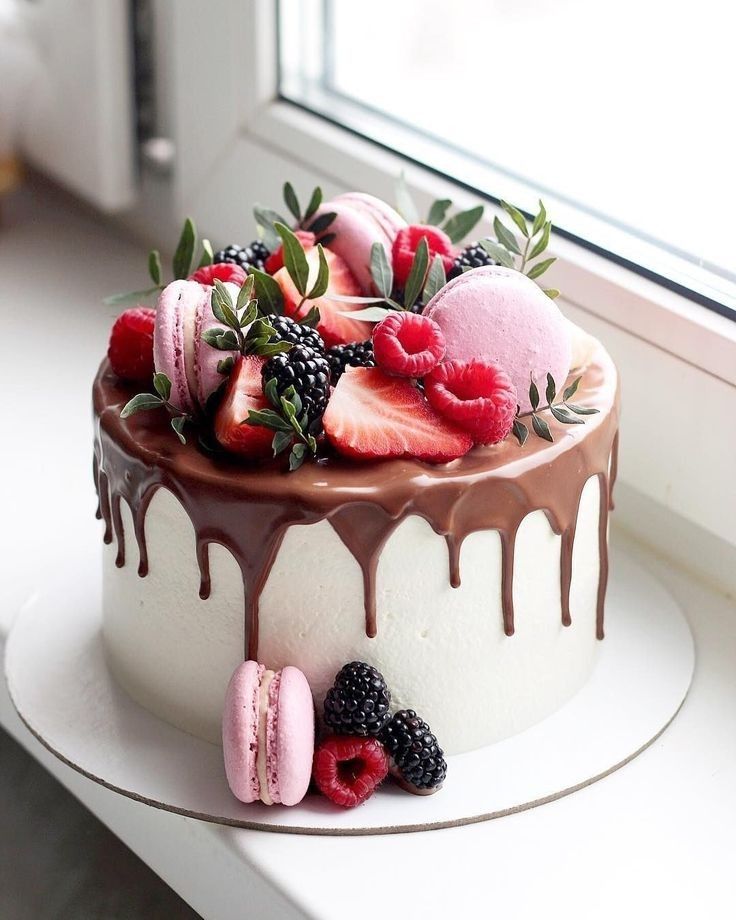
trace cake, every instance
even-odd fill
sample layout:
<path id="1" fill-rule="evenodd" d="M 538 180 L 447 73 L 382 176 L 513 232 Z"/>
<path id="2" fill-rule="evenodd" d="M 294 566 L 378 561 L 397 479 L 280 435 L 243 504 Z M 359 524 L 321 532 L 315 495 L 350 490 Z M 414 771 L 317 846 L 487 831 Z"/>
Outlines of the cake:
<path id="1" fill-rule="evenodd" d="M 220 743 L 223 703 L 231 674 L 248 658 L 274 671 L 296 666 L 308 679 L 319 719 L 334 676 L 348 662 L 366 662 L 386 677 L 394 710 L 417 710 L 450 755 L 474 750 L 524 730 L 562 707 L 589 679 L 604 632 L 608 516 L 616 467 L 619 391 L 616 368 L 601 344 L 568 322 L 535 280 L 548 265 L 514 256 L 511 231 L 462 246 L 462 237 L 472 232 L 465 214 L 438 226 L 410 226 L 386 203 L 356 192 L 323 204 L 316 190 L 305 215 L 297 208 L 291 228 L 258 212 L 263 236 L 255 244 L 210 253 L 195 271 L 195 236 L 189 223 L 174 260 L 175 281 L 165 285 L 157 255 L 150 262 L 159 302 L 157 313 L 139 308 L 121 316 L 93 387 L 95 426 L 94 474 L 104 526 L 103 631 L 109 666 L 117 680 L 136 701 L 166 721 L 213 743 Z M 545 213 L 528 225 L 518 210 L 505 206 L 534 241 L 550 237 Z"/>

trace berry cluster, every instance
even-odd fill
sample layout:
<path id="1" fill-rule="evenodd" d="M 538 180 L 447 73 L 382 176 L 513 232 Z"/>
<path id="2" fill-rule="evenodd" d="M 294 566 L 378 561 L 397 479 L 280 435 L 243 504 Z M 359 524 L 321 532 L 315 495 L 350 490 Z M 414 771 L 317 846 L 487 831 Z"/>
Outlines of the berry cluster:
<path id="1" fill-rule="evenodd" d="M 326 728 L 336 733 L 325 738 L 317 748 L 314 763 L 313 778 L 320 791 L 338 805 L 350 807 L 360 804 L 369 797 L 390 771 L 404 789 L 417 794 L 428 794 L 438 790 L 446 777 L 447 766 L 443 753 L 428 725 L 412 710 L 401 710 L 392 716 L 389 709 L 391 696 L 384 678 L 376 668 L 364 662 L 354 661 L 344 666 L 337 675 L 333 686 L 325 696 L 323 720 Z"/>

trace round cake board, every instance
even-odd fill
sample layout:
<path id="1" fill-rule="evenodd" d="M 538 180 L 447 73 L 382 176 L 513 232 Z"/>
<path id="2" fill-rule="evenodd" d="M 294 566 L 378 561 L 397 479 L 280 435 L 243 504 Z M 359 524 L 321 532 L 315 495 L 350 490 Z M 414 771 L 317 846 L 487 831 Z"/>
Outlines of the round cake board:
<path id="1" fill-rule="evenodd" d="M 119 793 L 152 806 L 215 823 L 281 832 L 338 835 L 393 833 L 433 829 L 493 819 L 554 800 L 601 779 L 628 762 L 655 740 L 675 717 L 688 691 L 694 667 L 694 645 L 685 617 L 665 588 L 628 556 L 619 554 L 614 561 L 607 605 L 607 637 L 600 645 L 594 672 L 585 687 L 557 713 L 520 734 L 484 749 L 448 758 L 448 777 L 443 789 L 433 796 L 413 796 L 388 783 L 358 809 L 342 810 L 320 795 L 309 795 L 299 806 L 288 808 L 241 804 L 230 793 L 224 775 L 221 749 L 170 726 L 135 703 L 115 684 L 106 665 L 101 635 L 100 592 L 83 570 L 66 569 L 64 584 L 40 598 L 17 619 L 7 642 L 5 666 L 9 691 L 17 712 L 33 734 L 56 756 L 83 775 Z"/>

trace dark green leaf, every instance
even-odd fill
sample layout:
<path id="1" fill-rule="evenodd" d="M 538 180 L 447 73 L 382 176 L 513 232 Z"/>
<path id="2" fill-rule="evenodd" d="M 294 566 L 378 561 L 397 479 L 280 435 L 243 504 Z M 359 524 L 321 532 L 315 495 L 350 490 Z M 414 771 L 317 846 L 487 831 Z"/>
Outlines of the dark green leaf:
<path id="1" fill-rule="evenodd" d="M 201 244 L 202 248 L 202 254 L 198 264 L 198 268 L 204 267 L 213 264 L 214 258 L 214 254 L 211 242 L 207 239 L 203 239 Z"/>
<path id="2" fill-rule="evenodd" d="M 530 383 L 529 392 L 529 400 L 534 411 L 538 408 L 539 402 L 539 394 L 538 389 L 533 379 L 532 379 Z"/>
<path id="3" fill-rule="evenodd" d="M 501 206 L 511 218 L 514 223 L 526 239 L 529 237 L 529 233 L 524 216 L 518 209 L 509 203 L 504 201 L 500 201 Z"/>
<path id="4" fill-rule="evenodd" d="M 593 408 L 584 407 L 577 405 L 565 403 L 568 409 L 578 415 L 587 415 L 598 414 L 600 410 Z"/>
<path id="5" fill-rule="evenodd" d="M 317 277 L 311 289 L 307 295 L 308 299 L 316 299 L 322 297 L 326 292 L 329 285 L 329 268 L 324 251 L 323 247 L 319 242 L 317 246 L 319 265 Z"/>
<path id="6" fill-rule="evenodd" d="M 374 242 L 371 249 L 371 275 L 376 289 L 382 297 L 390 297 L 393 285 L 393 271 L 384 246 L 381 242 Z"/>
<path id="7" fill-rule="evenodd" d="M 289 470 L 293 472 L 299 468 L 303 463 L 305 458 L 305 445 L 301 443 L 294 445 L 289 457 Z"/>
<path id="8" fill-rule="evenodd" d="M 289 387 L 286 391 L 280 398 L 280 405 L 286 419 L 291 422 L 295 420 L 297 415 L 295 407 L 290 398 L 293 394 L 293 387 Z"/>
<path id="9" fill-rule="evenodd" d="M 382 320 L 393 311 L 387 309 L 383 307 L 373 306 L 351 312 L 347 311 L 339 313 L 339 315 L 366 322 L 371 322 L 376 323 Z"/>
<path id="10" fill-rule="evenodd" d="M 498 217 L 494 217 L 493 227 L 500 244 L 515 254 L 520 255 L 521 252 L 515 237 L 513 233 L 504 226 Z"/>
<path id="11" fill-rule="evenodd" d="M 312 454 L 316 454 L 317 448 L 317 443 L 315 437 L 310 434 L 307 437 L 307 443 L 310 450 Z"/>
<path id="12" fill-rule="evenodd" d="M 314 189 L 308 205 L 304 215 L 304 222 L 308 221 L 316 212 L 323 200 L 323 196 L 321 188 L 319 186 Z"/>
<path id="13" fill-rule="evenodd" d="M 240 289 L 236 298 L 235 309 L 238 314 L 247 306 L 254 297 L 255 289 L 255 279 L 253 275 L 249 274 Z"/>
<path id="14" fill-rule="evenodd" d="M 563 391 L 563 401 L 566 402 L 575 394 L 582 378 L 583 377 L 579 376 Z"/>
<path id="15" fill-rule="evenodd" d="M 420 294 L 423 289 L 429 265 L 429 249 L 426 237 L 422 237 L 415 252 L 408 278 L 407 279 L 404 291 L 404 304 L 409 309 L 417 300 Z"/>
<path id="16" fill-rule="evenodd" d="M 275 378 L 270 378 L 264 387 L 264 394 L 273 406 L 278 407 L 279 403 L 278 385 Z"/>
<path id="17" fill-rule="evenodd" d="M 284 183 L 283 190 L 283 194 L 284 200 L 288 209 L 294 217 L 297 223 L 301 223 L 301 211 L 299 202 L 297 196 L 291 183 L 287 181 Z"/>
<path id="18" fill-rule="evenodd" d="M 290 277 L 300 295 L 305 296 L 309 277 L 309 265 L 300 241 L 295 235 L 285 224 L 278 222 L 274 226 L 282 241 L 283 246 L 284 264 Z"/>
<path id="19" fill-rule="evenodd" d="M 187 420 L 185 416 L 179 416 L 171 418 L 171 426 L 177 435 L 182 444 L 186 444 L 186 439 L 183 433 L 183 430 Z"/>
<path id="20" fill-rule="evenodd" d="M 237 351 L 240 347 L 235 332 L 229 329 L 213 328 L 202 331 L 202 339 L 207 344 L 219 350 L 231 351 L 233 350 Z"/>
<path id="21" fill-rule="evenodd" d="M 449 199 L 440 199 L 434 201 L 430 208 L 426 223 L 430 225 L 440 226 L 445 219 L 448 209 L 452 206 L 452 201 Z"/>
<path id="22" fill-rule="evenodd" d="M 148 263 L 148 268 L 150 276 L 155 285 L 160 286 L 162 282 L 162 268 L 159 250 L 152 250 L 149 252 Z"/>
<path id="23" fill-rule="evenodd" d="M 440 255 L 435 255 L 430 266 L 424 288 L 422 294 L 422 301 L 425 305 L 447 284 L 443 261 Z"/>
<path id="24" fill-rule="evenodd" d="M 234 359 L 231 355 L 225 358 L 218 361 L 217 366 L 217 372 L 224 376 L 229 376 L 230 372 L 231 372 L 234 365 Z"/>
<path id="25" fill-rule="evenodd" d="M 550 373 L 547 373 L 546 397 L 547 404 L 551 405 L 553 402 L 556 395 L 556 385 L 554 380 Z"/>
<path id="26" fill-rule="evenodd" d="M 564 407 L 558 406 L 552 406 L 551 409 L 552 414 L 559 422 L 566 424 L 584 424 L 583 419 L 577 418 L 569 412 Z"/>
<path id="27" fill-rule="evenodd" d="M 153 287 L 142 290 L 118 293 L 104 298 L 103 303 L 109 306 L 119 306 L 138 303 L 142 300 L 151 297 L 151 295 L 159 293 L 160 287 Z"/>
<path id="28" fill-rule="evenodd" d="M 483 205 L 479 205 L 475 207 L 457 214 L 452 217 L 445 223 L 443 228 L 453 243 L 457 244 L 465 238 L 483 217 L 484 209 Z"/>
<path id="29" fill-rule="evenodd" d="M 228 290 L 219 279 L 215 279 L 211 299 L 211 304 L 213 313 L 216 319 L 233 329 L 239 328 L 238 320 L 234 308 L 231 296 Z"/>
<path id="30" fill-rule="evenodd" d="M 192 267 L 197 240 L 196 228 L 194 223 L 191 218 L 186 218 L 179 241 L 173 259 L 172 264 L 174 279 L 184 279 L 190 274 Z"/>
<path id="31" fill-rule="evenodd" d="M 292 431 L 291 425 L 284 420 L 279 414 L 268 408 L 263 410 L 249 410 L 247 419 L 243 423 L 255 426 L 268 428 L 273 430 L 280 431 L 289 432 L 290 436 Z"/>
<path id="32" fill-rule="evenodd" d="M 274 435 L 272 442 L 273 453 L 274 457 L 281 453 L 292 444 L 293 438 L 293 433 L 290 428 L 289 431 L 277 431 Z"/>
<path id="33" fill-rule="evenodd" d="M 278 213 L 271 209 L 256 205 L 253 210 L 255 219 L 263 235 L 263 240 L 268 249 L 273 251 L 279 247 L 281 243 L 280 237 L 275 229 L 275 222 L 287 223 Z"/>
<path id="34" fill-rule="evenodd" d="M 153 379 L 154 388 L 163 401 L 168 401 L 171 393 L 172 383 L 165 373 L 155 373 Z"/>
<path id="35" fill-rule="evenodd" d="M 307 227 L 308 231 L 315 234 L 315 236 L 320 236 L 332 223 L 337 216 L 336 212 L 329 211 L 320 215 Z M 327 244 L 323 239 L 322 241 L 325 245 Z"/>
<path id="36" fill-rule="evenodd" d="M 538 436 L 550 442 L 553 442 L 553 437 L 546 421 L 537 415 L 532 415 L 532 425 L 535 432 Z"/>
<path id="37" fill-rule="evenodd" d="M 541 254 L 546 248 L 549 242 L 551 231 L 551 222 L 549 220 L 544 224 L 542 232 L 538 240 L 536 241 L 529 254 L 528 259 L 532 260 Z"/>
<path id="38" fill-rule="evenodd" d="M 396 197 L 397 209 L 409 225 L 419 224 L 419 214 L 407 185 L 405 175 L 402 169 L 396 181 Z"/>
<path id="39" fill-rule="evenodd" d="M 249 271 L 255 281 L 255 293 L 258 300 L 258 306 L 262 313 L 267 314 L 273 313 L 280 314 L 283 312 L 283 295 L 280 287 L 273 277 L 262 271 L 253 268 Z"/>
<path id="40" fill-rule="evenodd" d="M 316 328 L 320 321 L 320 314 L 319 310 L 316 306 L 312 305 L 307 314 L 299 319 L 300 325 L 305 325 L 311 328 Z"/>
<path id="41" fill-rule="evenodd" d="M 539 203 L 539 211 L 534 220 L 532 230 L 532 236 L 534 236 L 541 230 L 545 223 L 547 218 L 546 215 L 546 209 L 540 198 Z"/>
<path id="42" fill-rule="evenodd" d="M 554 300 L 561 295 L 559 289 L 554 289 L 550 288 L 543 291 L 550 299 Z"/>
<path id="43" fill-rule="evenodd" d="M 291 350 L 291 343 L 280 341 L 282 342 L 268 342 L 257 346 L 252 350 L 248 348 L 248 353 L 257 355 L 263 357 L 270 357 L 277 354 Z"/>
<path id="44" fill-rule="evenodd" d="M 320 241 L 324 247 L 329 247 L 336 237 L 336 233 L 329 233 L 320 237 Z"/>
<path id="45" fill-rule="evenodd" d="M 138 412 L 162 407 L 163 403 L 159 397 L 149 393 L 142 393 L 133 397 L 121 410 L 120 417 L 124 419 Z"/>
<path id="46" fill-rule="evenodd" d="M 556 257 L 552 257 L 535 264 L 529 271 L 525 272 L 529 278 L 533 280 L 540 276 L 556 261 Z"/>
<path id="47" fill-rule="evenodd" d="M 485 238 L 480 240 L 480 244 L 485 251 L 498 263 L 508 268 L 514 268 L 514 259 L 511 253 L 503 246 L 499 243 L 489 239 Z"/>
<path id="48" fill-rule="evenodd" d="M 528 437 L 529 432 L 525 425 L 516 418 L 513 423 L 512 430 L 518 441 L 521 447 L 524 445 Z"/>

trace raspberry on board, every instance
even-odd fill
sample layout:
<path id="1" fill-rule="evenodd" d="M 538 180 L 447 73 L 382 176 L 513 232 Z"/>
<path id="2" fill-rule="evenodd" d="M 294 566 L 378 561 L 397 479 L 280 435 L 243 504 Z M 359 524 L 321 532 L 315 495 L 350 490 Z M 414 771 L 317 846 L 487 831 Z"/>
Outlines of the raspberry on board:
<path id="1" fill-rule="evenodd" d="M 421 378 L 433 370 L 443 358 L 446 348 L 444 334 L 436 322 L 420 314 L 396 311 L 391 313 L 376 326 L 373 333 L 373 348 L 376 364 L 389 373 L 404 377 Z"/>
<path id="2" fill-rule="evenodd" d="M 377 739 L 342 736 L 330 736 L 316 748 L 313 766 L 313 778 L 320 792 L 335 803 L 343 807 L 355 807 L 368 799 L 388 773 L 388 758 L 383 746 Z"/>

